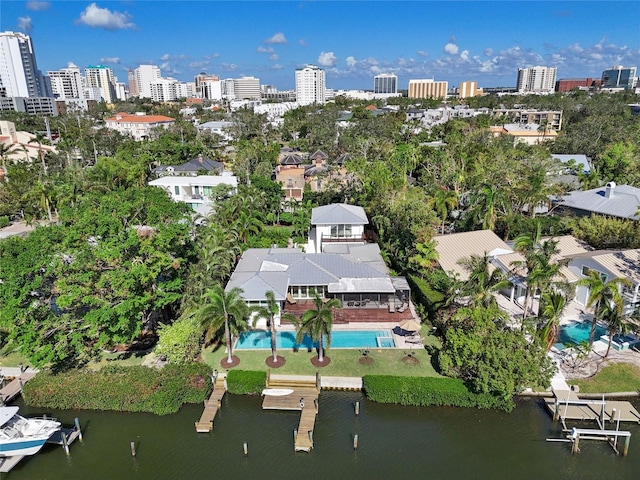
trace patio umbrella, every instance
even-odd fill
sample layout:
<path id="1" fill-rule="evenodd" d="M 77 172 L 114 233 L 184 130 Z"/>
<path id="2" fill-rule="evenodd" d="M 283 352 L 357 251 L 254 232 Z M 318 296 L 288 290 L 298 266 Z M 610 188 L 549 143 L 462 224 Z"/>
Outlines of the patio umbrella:
<path id="1" fill-rule="evenodd" d="M 414 319 L 407 319 L 400 322 L 399 325 L 403 330 L 410 331 L 418 331 L 422 328 L 420 322 Z"/>

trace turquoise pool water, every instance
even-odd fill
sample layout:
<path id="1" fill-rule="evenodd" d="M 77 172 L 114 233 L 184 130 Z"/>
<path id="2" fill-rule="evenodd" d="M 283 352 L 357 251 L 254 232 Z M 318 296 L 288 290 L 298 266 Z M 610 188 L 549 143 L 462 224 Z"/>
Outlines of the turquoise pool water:
<path id="1" fill-rule="evenodd" d="M 575 322 L 565 325 L 561 325 L 558 340 L 558 342 L 566 346 L 577 345 L 589 340 L 589 338 L 591 327 L 591 322 Z M 599 340 L 601 336 L 607 333 L 607 329 L 597 324 L 594 339 L 595 341 Z"/>
<path id="2" fill-rule="evenodd" d="M 390 330 L 360 330 L 354 331 L 339 330 L 332 332 L 331 348 L 394 348 L 395 344 Z M 271 349 L 270 333 L 266 331 L 252 331 L 242 333 L 235 347 L 240 350 L 247 349 Z M 276 335 L 276 344 L 278 349 L 291 349 L 295 348 L 308 349 L 316 348 L 317 344 L 311 341 L 310 337 L 304 336 L 302 344 L 297 345 L 295 341 L 295 332 L 287 332 L 279 331 Z"/>

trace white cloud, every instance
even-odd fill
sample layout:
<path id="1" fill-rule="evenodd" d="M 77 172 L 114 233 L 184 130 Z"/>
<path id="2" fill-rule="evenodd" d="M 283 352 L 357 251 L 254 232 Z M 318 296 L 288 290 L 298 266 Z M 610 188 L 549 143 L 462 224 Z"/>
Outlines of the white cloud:
<path id="1" fill-rule="evenodd" d="M 160 57 L 160 60 L 165 61 L 169 60 L 172 57 L 167 53 L 166 53 Z"/>
<path id="2" fill-rule="evenodd" d="M 590 54 L 590 57 L 596 60 L 602 60 L 604 58 L 602 54 L 594 52 Z"/>
<path id="3" fill-rule="evenodd" d="M 286 44 L 287 42 L 285 36 L 282 32 L 278 32 L 268 39 L 266 39 L 264 43 L 271 44 Z"/>
<path id="4" fill-rule="evenodd" d="M 444 48 L 444 51 L 449 54 L 452 55 L 457 55 L 459 50 L 458 46 L 452 43 L 447 43 Z"/>
<path id="5" fill-rule="evenodd" d="M 218 52 L 208 55 L 203 55 L 203 58 L 207 59 L 205 60 L 210 60 L 215 58 L 219 58 L 220 57 L 220 53 L 216 53 Z"/>
<path id="6" fill-rule="evenodd" d="M 324 52 L 323 50 L 319 56 L 317 61 L 321 66 L 328 67 L 333 67 L 337 61 L 337 57 L 335 56 L 333 52 Z"/>
<path id="7" fill-rule="evenodd" d="M 18 17 L 18 28 L 24 32 L 28 34 L 32 31 L 33 27 L 32 19 L 29 17 Z"/>
<path id="8" fill-rule="evenodd" d="M 461 54 L 460 53 L 460 58 L 465 61 L 468 61 L 469 59 L 469 50 L 463 50 Z"/>
<path id="9" fill-rule="evenodd" d="M 275 53 L 269 56 L 269 60 L 275 60 L 273 61 L 279 60 L 279 55 Z"/>
<path id="10" fill-rule="evenodd" d="M 104 63 L 109 64 L 120 64 L 120 58 L 118 57 L 104 57 L 100 59 L 100 62 L 104 64 Z"/>
<path id="11" fill-rule="evenodd" d="M 350 56 L 345 59 L 346 64 L 350 67 L 354 67 L 355 66 L 357 62 L 355 58 L 352 56 Z"/>
<path id="12" fill-rule="evenodd" d="M 259 46 L 258 45 L 257 52 L 262 53 L 273 53 L 274 51 L 275 50 L 271 47 L 267 47 Z"/>
<path id="13" fill-rule="evenodd" d="M 278 64 L 274 64 L 271 68 L 273 70 L 280 70 L 284 68 L 282 65 Z"/>
<path id="14" fill-rule="evenodd" d="M 135 24 L 130 22 L 131 16 L 127 13 L 112 11 L 106 8 L 99 8 L 96 3 L 92 3 L 80 14 L 80 18 L 76 20 L 77 24 L 85 25 L 94 28 L 100 28 L 108 30 L 116 30 L 121 29 L 134 28 Z"/>
<path id="15" fill-rule="evenodd" d="M 306 46 L 307 44 L 306 40 L 304 39 L 300 39 L 298 42 L 298 44 L 302 46 Z"/>
<path id="16" fill-rule="evenodd" d="M 491 57 L 493 54 L 493 49 L 491 48 L 487 48 L 484 50 L 484 54 L 487 56 Z"/>
<path id="17" fill-rule="evenodd" d="M 44 11 L 48 9 L 50 5 L 50 2 L 42 1 L 28 1 L 26 5 L 27 10 L 38 11 Z"/>
<path id="18" fill-rule="evenodd" d="M 426 51 L 422 50 L 419 50 L 416 52 L 419 56 L 424 57 L 428 57 L 429 55 L 430 54 Z"/>

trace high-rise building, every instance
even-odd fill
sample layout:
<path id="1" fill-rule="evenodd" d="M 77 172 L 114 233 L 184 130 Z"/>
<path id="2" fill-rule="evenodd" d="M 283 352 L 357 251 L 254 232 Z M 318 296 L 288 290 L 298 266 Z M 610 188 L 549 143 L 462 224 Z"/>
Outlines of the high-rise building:
<path id="1" fill-rule="evenodd" d="M 394 74 L 381 74 L 374 76 L 374 94 L 397 94 L 397 76 Z"/>
<path id="2" fill-rule="evenodd" d="M 196 96 L 203 99 L 218 101 L 223 98 L 223 92 L 222 83 L 218 75 L 210 75 L 203 73 L 201 73 L 195 76 L 195 82 Z"/>
<path id="3" fill-rule="evenodd" d="M 309 65 L 305 67 L 296 69 L 295 74 L 296 96 L 296 100 L 300 105 L 319 104 L 324 104 L 326 94 L 325 71 L 313 65 Z"/>
<path id="4" fill-rule="evenodd" d="M 7 97 L 47 97 L 47 91 L 42 74 L 38 69 L 34 50 L 31 39 L 28 35 L 17 32 L 0 32 L 0 86 Z"/>
<path id="5" fill-rule="evenodd" d="M 152 98 L 152 91 L 151 84 L 156 80 L 162 78 L 160 68 L 154 65 L 141 65 L 133 71 L 136 80 L 138 96 L 141 98 Z"/>
<path id="6" fill-rule="evenodd" d="M 90 88 L 100 88 L 102 99 L 107 103 L 114 103 L 117 97 L 115 89 L 116 79 L 111 68 L 101 65 L 85 67 L 85 87 Z"/>
<path id="7" fill-rule="evenodd" d="M 408 97 L 417 99 L 426 98 L 442 99 L 446 98 L 448 89 L 448 81 L 435 81 L 432 79 L 416 79 L 416 80 L 409 80 Z"/>
<path id="8" fill-rule="evenodd" d="M 459 90 L 458 95 L 461 99 L 479 96 L 483 94 L 483 89 L 479 88 L 477 82 L 471 81 L 464 81 L 459 84 Z"/>
<path id="9" fill-rule="evenodd" d="M 521 93 L 553 93 L 555 88 L 557 69 L 556 67 L 534 66 L 536 67 L 523 68 L 518 69 L 517 90 Z"/>
<path id="10" fill-rule="evenodd" d="M 604 70 L 602 74 L 602 88 L 621 88 L 630 89 L 634 87 L 636 83 L 637 67 L 632 67 L 614 66 L 609 69 Z"/>
<path id="11" fill-rule="evenodd" d="M 261 99 L 260 83 L 259 79 L 254 77 L 242 77 L 234 80 L 234 90 L 236 99 Z"/>
<path id="12" fill-rule="evenodd" d="M 135 75 L 135 71 L 131 69 L 129 69 L 128 74 L 128 81 L 129 95 L 132 97 L 137 97 L 138 95 L 138 91 L 137 80 Z"/>
<path id="13" fill-rule="evenodd" d="M 74 63 L 69 63 L 67 68 L 54 71 L 48 71 L 47 74 L 50 80 L 52 91 L 54 98 L 62 100 L 71 99 L 84 99 L 83 84 L 82 76 L 79 68 Z"/>

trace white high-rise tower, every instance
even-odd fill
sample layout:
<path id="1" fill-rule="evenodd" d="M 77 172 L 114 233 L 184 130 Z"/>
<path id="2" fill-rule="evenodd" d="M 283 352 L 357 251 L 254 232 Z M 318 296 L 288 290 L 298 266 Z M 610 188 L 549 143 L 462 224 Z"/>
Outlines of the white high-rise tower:
<path id="1" fill-rule="evenodd" d="M 116 80 L 112 70 L 106 66 L 99 65 L 95 66 L 88 66 L 85 70 L 85 86 L 89 88 L 99 88 L 101 92 L 102 97 L 106 103 L 113 103 L 116 99 L 116 93 L 115 88 Z"/>
<path id="2" fill-rule="evenodd" d="M 547 93 L 551 93 L 555 91 L 555 87 L 557 68 L 553 67 L 536 66 L 529 68 L 522 68 L 518 70 L 517 88 L 518 92 Z"/>
<path id="3" fill-rule="evenodd" d="M 7 97 L 47 97 L 47 91 L 43 77 L 38 68 L 31 38 L 27 35 L 17 32 L 0 32 L 0 87 Z"/>
<path id="4" fill-rule="evenodd" d="M 47 74 L 51 83 L 52 92 L 57 99 L 83 99 L 84 97 L 82 78 L 79 68 L 74 63 L 69 63 L 67 68 L 54 71 L 48 71 Z"/>
<path id="5" fill-rule="evenodd" d="M 134 75 L 137 86 L 137 93 L 140 98 L 152 98 L 152 83 L 161 78 L 161 72 L 158 66 L 152 65 L 141 65 L 134 70 Z"/>
<path id="6" fill-rule="evenodd" d="M 307 105 L 315 103 L 320 104 L 325 104 L 325 93 L 326 89 L 325 82 L 325 71 L 313 65 L 309 65 L 303 68 L 296 69 L 295 73 L 296 95 L 296 101 L 302 105 Z"/>

